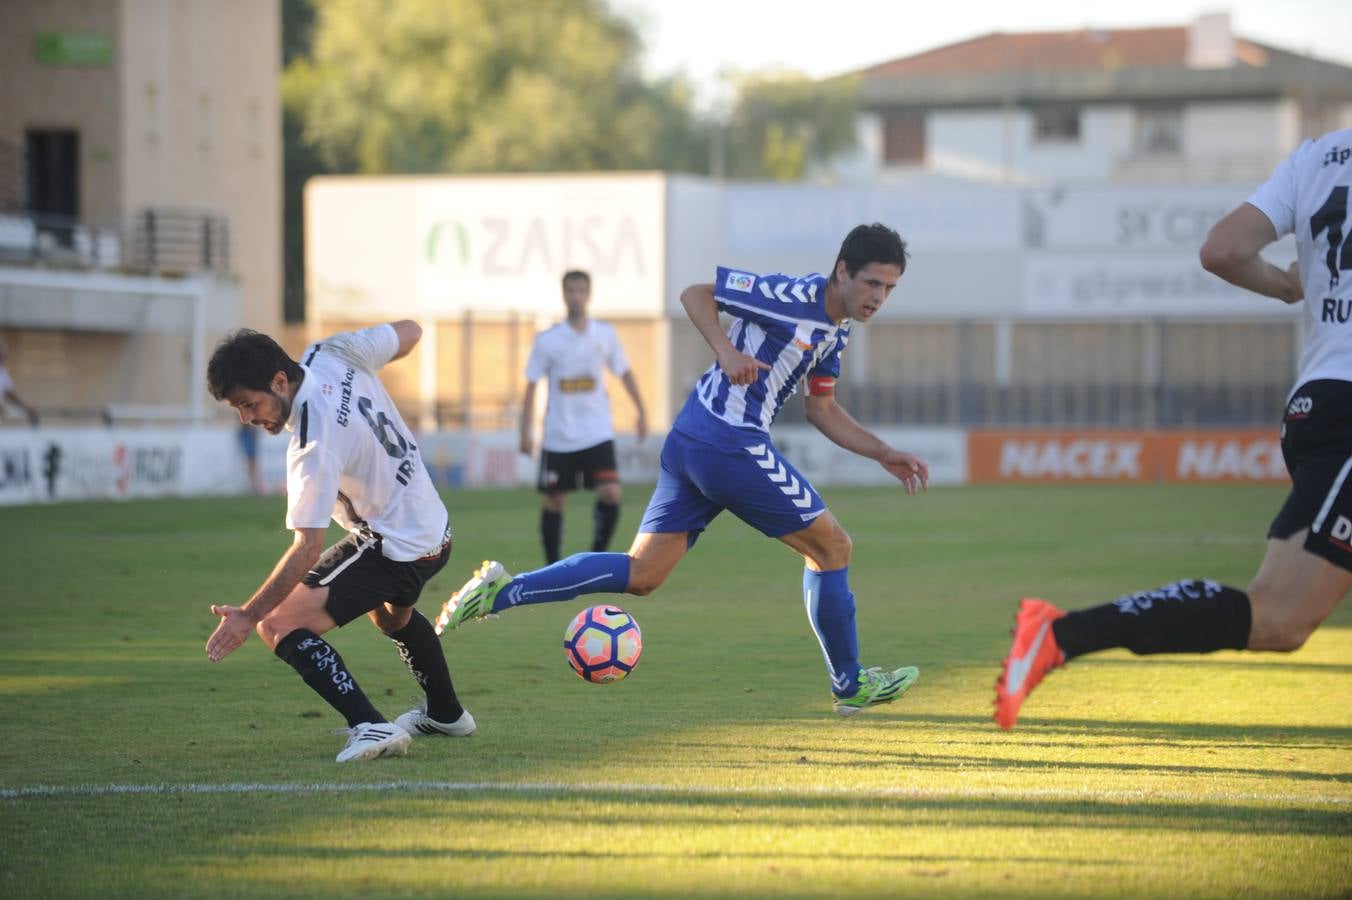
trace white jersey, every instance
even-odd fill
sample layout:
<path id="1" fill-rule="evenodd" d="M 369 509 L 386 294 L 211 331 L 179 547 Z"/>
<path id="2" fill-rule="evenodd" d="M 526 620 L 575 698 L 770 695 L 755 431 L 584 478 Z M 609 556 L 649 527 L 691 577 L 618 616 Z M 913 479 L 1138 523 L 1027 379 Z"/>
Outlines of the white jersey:
<path id="1" fill-rule="evenodd" d="M 4 418 L 9 407 L 8 398 L 8 394 L 15 388 L 15 384 L 4 365 L 0 363 L 0 419 Z"/>
<path id="2" fill-rule="evenodd" d="M 1336 131 L 1312 141 L 1306 141 L 1276 168 L 1270 179 L 1247 200 L 1270 219 L 1279 237 L 1295 233 L 1309 330 L 1300 360 L 1297 386 L 1316 379 L 1352 380 L 1352 222 L 1349 218 L 1349 189 L 1352 185 L 1352 129 Z"/>
<path id="3" fill-rule="evenodd" d="M 541 448 L 551 452 L 572 452 L 588 448 L 612 439 L 614 435 L 609 399 L 605 389 L 604 376 L 606 366 L 619 378 L 629 371 L 628 363 L 613 326 L 591 319 L 581 334 L 566 322 L 559 323 L 536 337 L 526 368 L 525 377 L 531 383 L 548 376 L 549 392 Z"/>
<path id="4" fill-rule="evenodd" d="M 398 351 L 399 339 L 392 325 L 383 325 L 355 332 L 337 334 L 307 349 L 301 360 L 305 375 L 296 395 L 286 429 L 293 433 L 287 455 L 288 529 L 327 527 L 330 517 L 350 532 L 377 540 L 384 556 L 395 561 L 412 561 L 436 551 L 448 535 L 448 514 L 426 471 L 410 432 L 375 372 Z"/>

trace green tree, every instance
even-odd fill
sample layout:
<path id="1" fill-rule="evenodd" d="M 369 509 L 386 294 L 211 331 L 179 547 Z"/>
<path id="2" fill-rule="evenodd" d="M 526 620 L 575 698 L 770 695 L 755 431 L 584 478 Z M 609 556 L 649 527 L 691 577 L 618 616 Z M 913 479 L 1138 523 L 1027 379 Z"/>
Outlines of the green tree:
<path id="1" fill-rule="evenodd" d="M 639 71 L 640 42 L 633 26 L 598 0 L 330 0 L 318 5 L 310 51 L 288 64 L 283 83 L 286 106 L 302 120 L 304 138 L 333 170 L 373 173 L 540 171 L 650 168 L 699 169 L 707 158 L 707 131 L 690 115 L 689 92 L 678 80 L 647 84 Z"/>
<path id="2" fill-rule="evenodd" d="M 326 169 L 314 147 L 303 138 L 303 122 L 295 108 L 284 105 L 282 127 L 283 155 L 283 313 L 285 322 L 303 321 L 305 292 L 303 254 L 303 185 L 311 176 L 324 173 Z M 313 34 L 314 8 L 312 0 L 282 0 L 282 19 L 283 68 L 309 53 Z"/>
<path id="3" fill-rule="evenodd" d="M 856 145 L 855 123 L 859 108 L 857 79 L 845 77 L 819 81 L 796 75 L 744 75 L 736 82 L 733 109 L 724 130 L 728 176 L 736 178 L 767 178 L 779 181 L 800 180 L 806 175 L 810 162 L 822 162 Z"/>

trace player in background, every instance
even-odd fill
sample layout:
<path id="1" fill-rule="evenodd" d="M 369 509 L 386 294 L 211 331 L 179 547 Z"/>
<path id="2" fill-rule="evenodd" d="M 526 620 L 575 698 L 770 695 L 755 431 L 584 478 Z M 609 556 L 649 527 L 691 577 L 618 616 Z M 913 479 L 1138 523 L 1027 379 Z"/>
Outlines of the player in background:
<path id="1" fill-rule="evenodd" d="M 711 521 L 725 508 L 767 536 L 782 541 L 805 559 L 802 598 L 828 667 L 836 712 L 846 716 L 901 696 L 919 676 L 916 668 L 866 668 L 860 665 L 853 596 L 847 583 L 852 541 L 809 482 L 775 448 L 768 429 L 785 401 L 806 381 L 807 420 L 837 445 L 875 461 L 903 483 L 907 495 L 927 487 L 929 469 L 917 457 L 889 446 L 854 421 L 834 399 L 834 387 L 852 324 L 872 318 L 898 283 L 906 264 L 905 242 L 892 229 L 878 224 L 857 226 L 846 236 L 829 276 L 758 275 L 720 266 L 714 283 L 691 285 L 680 296 L 688 315 L 714 352 L 717 360 L 700 378 L 662 446 L 660 477 L 629 553 L 581 553 L 546 568 L 511 577 L 498 562 L 488 562 L 445 604 L 437 622 L 439 630 L 518 605 L 569 600 L 583 594 L 626 592 L 643 597 L 662 583 Z M 726 334 L 719 325 L 720 309 L 735 320 Z"/>
<path id="2" fill-rule="evenodd" d="M 1308 331 L 1295 388 L 1289 393 L 1281 431 L 1282 452 L 1293 486 L 1269 528 L 1267 551 L 1247 591 L 1208 580 L 1186 579 L 1152 590 L 1125 595 L 1105 605 L 1067 613 L 1040 599 L 1023 599 L 1017 612 L 1012 646 L 996 685 L 996 722 L 1005 729 L 1014 727 L 1022 702 L 1045 675 L 1076 656 L 1119 646 L 1138 654 L 1213 652 L 1219 649 L 1289 651 L 1299 649 L 1352 587 L 1352 330 L 1352 227 L 1347 196 L 1352 185 L 1352 130 L 1342 130 L 1302 144 L 1250 198 L 1215 224 L 1199 253 L 1202 267 L 1232 284 L 1292 305 L 1305 297 Z M 1262 259 L 1259 251 L 1282 236 L 1295 233 L 1299 259 L 1285 270 Z"/>
<path id="3" fill-rule="evenodd" d="M 287 454 L 287 524 L 295 539 L 261 586 L 243 606 L 213 605 L 210 611 L 222 619 L 205 647 L 209 660 L 220 661 L 243 643 L 252 630 L 348 723 L 348 741 L 336 760 L 344 762 L 405 753 L 413 735 L 471 735 L 476 723 L 456 697 L 445 656 L 430 622 L 413 608 L 425 583 L 444 567 L 452 548 L 449 515 L 424 468 L 410 432 L 375 372 L 387 363 L 406 356 L 422 336 L 419 325 L 406 320 L 331 337 L 307 349 L 298 365 L 271 337 L 242 328 L 219 343 L 207 367 L 208 390 L 236 410 L 242 422 L 275 433 L 292 432 Z M 391 724 L 372 706 L 338 653 L 321 635 L 363 615 L 392 640 L 427 699 Z M 325 552 L 323 543 L 330 517 L 350 533 Z"/>
<path id="4" fill-rule="evenodd" d="M 14 381 L 10 375 L 5 364 L 8 357 L 8 348 L 4 342 L 0 340 L 0 419 L 4 418 L 5 404 L 12 404 L 24 412 L 30 424 L 35 427 L 40 423 L 39 415 L 35 408 L 25 402 L 16 390 Z"/>
<path id="5" fill-rule="evenodd" d="M 592 551 L 607 551 L 620 513 L 621 491 L 617 467 L 610 404 L 604 385 L 605 368 L 620 378 L 636 409 L 636 431 L 641 441 L 647 434 L 646 414 L 637 384 L 615 332 L 609 324 L 587 317 L 592 284 L 588 272 L 573 270 L 561 278 L 567 319 L 536 336 L 525 372 L 527 383 L 521 416 L 520 451 L 529 456 L 533 451 L 534 400 L 537 381 L 548 377 L 549 387 L 537 485 L 544 498 L 539 527 L 547 564 L 559 561 L 566 496 L 579 486 L 596 491 Z"/>

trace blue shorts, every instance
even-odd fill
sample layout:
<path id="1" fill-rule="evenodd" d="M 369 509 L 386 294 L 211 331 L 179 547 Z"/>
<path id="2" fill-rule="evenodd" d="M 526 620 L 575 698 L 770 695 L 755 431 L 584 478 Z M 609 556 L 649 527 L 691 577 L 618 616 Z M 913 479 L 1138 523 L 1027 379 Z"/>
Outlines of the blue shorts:
<path id="1" fill-rule="evenodd" d="M 778 451 L 768 439 L 749 435 L 744 445 L 713 445 L 672 429 L 663 444 L 659 478 L 639 529 L 640 533 L 691 533 L 691 543 L 724 508 L 767 536 L 776 538 L 804 529 L 827 509 L 808 481 Z"/>

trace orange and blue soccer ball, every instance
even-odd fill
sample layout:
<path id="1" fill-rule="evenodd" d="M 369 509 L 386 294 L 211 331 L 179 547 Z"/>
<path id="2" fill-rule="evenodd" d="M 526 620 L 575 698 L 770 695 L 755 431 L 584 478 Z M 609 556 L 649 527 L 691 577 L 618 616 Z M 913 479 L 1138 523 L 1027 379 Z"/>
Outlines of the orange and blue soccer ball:
<path id="1" fill-rule="evenodd" d="M 567 660 L 578 676 L 592 683 L 605 684 L 623 679 L 635 669 L 642 651 L 642 640 L 639 626 L 632 616 L 616 606 L 598 605 L 583 610 L 574 617 L 565 630 L 564 647 Z"/>

